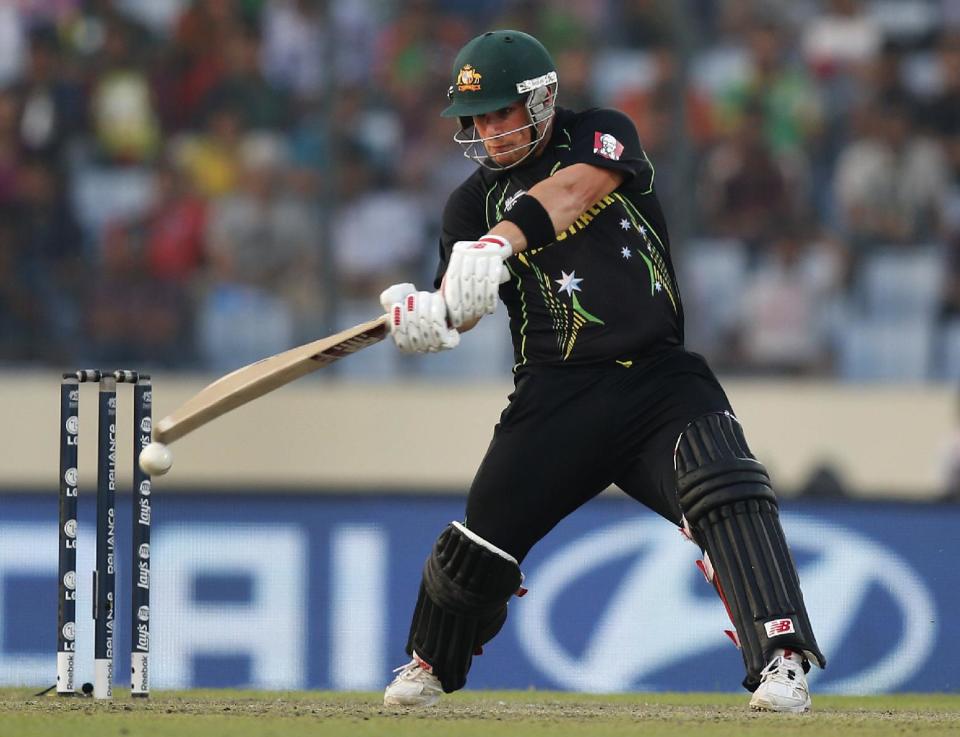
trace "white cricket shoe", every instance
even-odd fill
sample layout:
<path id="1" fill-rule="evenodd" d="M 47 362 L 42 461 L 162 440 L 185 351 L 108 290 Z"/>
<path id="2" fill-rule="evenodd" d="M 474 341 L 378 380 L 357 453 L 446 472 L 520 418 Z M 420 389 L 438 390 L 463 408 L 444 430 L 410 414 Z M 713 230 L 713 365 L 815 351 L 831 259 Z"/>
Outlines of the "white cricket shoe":
<path id="1" fill-rule="evenodd" d="M 810 711 L 811 701 L 805 673 L 801 664 L 777 654 L 762 672 L 761 682 L 750 701 L 750 708 L 756 711 L 765 711 L 799 713 Z"/>
<path id="2" fill-rule="evenodd" d="M 443 692 L 439 679 L 430 671 L 428 666 L 414 654 L 413 660 L 406 664 L 397 668 L 393 672 L 398 674 L 384 691 L 384 706 L 426 707 L 436 704 Z"/>

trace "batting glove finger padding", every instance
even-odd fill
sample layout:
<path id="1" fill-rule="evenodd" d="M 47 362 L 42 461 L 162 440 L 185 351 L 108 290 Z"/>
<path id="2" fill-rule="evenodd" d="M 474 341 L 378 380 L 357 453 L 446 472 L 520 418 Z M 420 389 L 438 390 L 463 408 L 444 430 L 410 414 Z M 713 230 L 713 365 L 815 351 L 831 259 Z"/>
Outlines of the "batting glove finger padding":
<path id="1" fill-rule="evenodd" d="M 459 333 L 447 325 L 447 308 L 442 295 L 437 292 L 417 292 L 412 284 L 398 284 L 387 289 L 381 295 L 381 302 L 390 317 L 389 323 L 392 337 L 399 350 L 405 353 L 435 352 L 456 347 L 459 343 Z"/>
<path id="2" fill-rule="evenodd" d="M 390 313 L 394 304 L 402 302 L 409 295 L 417 292 L 416 286 L 411 283 L 403 283 L 390 286 L 381 293 L 379 298 L 383 309 L 386 313 Z"/>
<path id="3" fill-rule="evenodd" d="M 445 277 L 444 294 L 451 322 L 456 328 L 495 311 L 499 293 L 499 286 L 510 277 L 504 261 L 512 255 L 512 247 L 506 239 L 499 236 L 486 236 L 478 241 L 460 241 L 454 244 Z"/>

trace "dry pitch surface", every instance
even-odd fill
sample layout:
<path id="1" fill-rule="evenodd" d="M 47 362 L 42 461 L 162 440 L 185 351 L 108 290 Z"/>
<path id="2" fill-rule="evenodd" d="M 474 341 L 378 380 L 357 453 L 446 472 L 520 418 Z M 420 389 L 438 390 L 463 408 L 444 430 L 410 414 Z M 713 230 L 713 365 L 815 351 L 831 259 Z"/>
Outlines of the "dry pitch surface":
<path id="1" fill-rule="evenodd" d="M 157 692 L 148 700 L 134 700 L 120 692 L 112 702 L 96 702 L 90 698 L 36 697 L 27 689 L 0 689 L 0 737 L 164 737 L 323 737 L 334 736 L 445 737 L 556 736 L 661 735 L 673 737 L 761 735 L 819 737 L 910 735 L 960 736 L 960 695 L 906 695 L 871 697 L 815 697 L 815 712 L 804 715 L 774 715 L 748 712 L 746 696 L 722 694 L 639 694 L 604 696 L 542 692 L 463 692 L 443 700 L 437 707 L 414 711 L 391 711 L 382 707 L 380 694 L 363 693 L 215 691 Z"/>

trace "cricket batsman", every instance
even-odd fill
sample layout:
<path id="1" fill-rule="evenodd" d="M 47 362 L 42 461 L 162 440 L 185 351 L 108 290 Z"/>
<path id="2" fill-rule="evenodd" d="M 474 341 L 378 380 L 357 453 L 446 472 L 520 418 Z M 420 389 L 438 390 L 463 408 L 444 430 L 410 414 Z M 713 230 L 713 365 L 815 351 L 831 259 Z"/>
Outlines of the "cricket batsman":
<path id="1" fill-rule="evenodd" d="M 393 285 L 380 295 L 396 346 L 403 352 L 433 352 L 457 347 L 461 335 L 503 301 L 508 311 L 515 358 L 514 387 L 469 491 L 464 519 L 442 529 L 426 562 L 405 649 L 411 658 L 385 690 L 385 705 L 426 706 L 465 685 L 472 657 L 503 628 L 509 599 L 522 588 L 521 564 L 527 554 L 559 521 L 612 484 L 680 528 L 703 551 L 699 566 L 725 606 L 736 631 L 729 633 L 741 651 L 753 710 L 805 712 L 811 703 L 806 677 L 811 664 L 826 666 L 806 612 L 797 572 L 780 524 L 777 500 L 765 467 L 753 455 L 725 393 L 704 358 L 683 348 L 683 310 L 671 259 L 668 232 L 655 190 L 654 170 L 629 119 L 617 110 L 593 109 L 577 112 L 558 107 L 558 74 L 550 54 L 535 38 L 520 31 L 487 32 L 467 43 L 455 58 L 444 116 L 460 121 L 455 139 L 479 168 L 451 194 L 444 210 L 435 291 L 419 291 L 411 284 Z"/>

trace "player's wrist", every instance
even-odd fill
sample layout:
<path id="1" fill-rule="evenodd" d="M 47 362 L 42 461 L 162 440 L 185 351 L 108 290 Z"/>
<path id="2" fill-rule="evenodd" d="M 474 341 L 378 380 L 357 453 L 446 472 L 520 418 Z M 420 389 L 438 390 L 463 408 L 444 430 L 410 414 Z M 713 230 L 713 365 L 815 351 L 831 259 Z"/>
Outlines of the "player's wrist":
<path id="1" fill-rule="evenodd" d="M 480 238 L 478 242 L 485 243 L 489 243 L 494 245 L 500 247 L 502 256 L 503 254 L 505 259 L 514 253 L 513 245 L 509 239 L 504 236 L 495 234 L 487 234 Z"/>
<path id="2" fill-rule="evenodd" d="M 556 232 L 549 214 L 539 199 L 529 194 L 525 194 L 516 200 L 511 208 L 504 216 L 502 220 L 511 223 L 517 227 L 523 235 L 528 249 L 540 248 L 549 244 L 556 240 Z"/>

